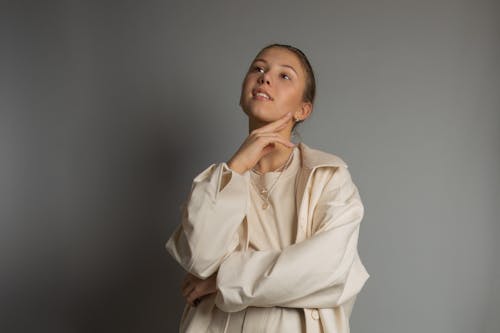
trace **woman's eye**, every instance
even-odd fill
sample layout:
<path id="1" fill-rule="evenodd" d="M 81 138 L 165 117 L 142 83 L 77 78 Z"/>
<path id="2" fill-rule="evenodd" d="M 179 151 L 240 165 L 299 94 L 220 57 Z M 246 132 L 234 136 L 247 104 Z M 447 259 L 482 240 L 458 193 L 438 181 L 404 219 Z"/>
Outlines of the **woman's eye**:
<path id="1" fill-rule="evenodd" d="M 283 73 L 282 72 L 282 77 L 288 80 L 290 80 L 290 78 L 287 74 Z"/>
<path id="2" fill-rule="evenodd" d="M 263 71 L 263 69 L 261 67 L 257 66 L 255 66 L 254 69 L 256 71 Z"/>

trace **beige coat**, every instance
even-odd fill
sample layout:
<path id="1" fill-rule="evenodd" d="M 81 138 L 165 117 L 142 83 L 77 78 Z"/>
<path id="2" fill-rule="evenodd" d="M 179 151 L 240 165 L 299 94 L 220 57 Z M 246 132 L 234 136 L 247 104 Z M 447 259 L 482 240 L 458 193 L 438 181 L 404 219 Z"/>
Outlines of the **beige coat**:
<path id="1" fill-rule="evenodd" d="M 364 208 L 357 187 L 352 180 L 346 163 L 338 156 L 309 147 L 303 143 L 298 143 L 302 158 L 296 193 L 298 225 L 295 243 L 281 251 L 250 251 L 239 246 L 248 235 L 237 231 L 247 212 L 250 176 L 249 171 L 242 174 L 232 171 L 225 162 L 211 165 L 194 178 L 189 197 L 182 207 L 182 220 L 166 243 L 167 250 L 184 269 L 201 278 L 209 277 L 218 270 L 217 280 L 218 292 L 205 297 L 196 308 L 186 304 L 180 325 L 180 332 L 205 333 L 212 320 L 214 305 L 226 312 L 240 311 L 249 306 L 266 307 L 277 306 L 302 308 L 305 314 L 306 332 L 319 332 L 314 324 L 314 320 L 320 320 L 324 333 L 349 333 L 349 319 L 356 297 L 370 276 L 361 262 L 357 248 L 360 224 L 364 214 Z M 218 332 L 225 332 L 224 323 L 211 323 L 221 326 L 213 329 Z M 223 181 L 229 171 L 231 180 Z"/>

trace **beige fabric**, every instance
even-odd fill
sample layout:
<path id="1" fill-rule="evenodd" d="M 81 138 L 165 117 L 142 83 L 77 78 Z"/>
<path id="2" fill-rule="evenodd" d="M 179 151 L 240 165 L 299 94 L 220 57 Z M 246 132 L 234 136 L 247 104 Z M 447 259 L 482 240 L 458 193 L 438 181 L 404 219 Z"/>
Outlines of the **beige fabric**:
<path id="1" fill-rule="evenodd" d="M 280 176 L 280 172 L 269 172 L 261 174 L 252 171 L 250 174 L 252 182 L 251 184 L 249 213 L 247 215 L 249 234 L 249 242 L 248 249 L 257 251 L 264 250 L 281 250 L 290 245 L 293 244 L 296 233 L 297 224 L 295 222 L 297 219 L 296 213 L 295 192 L 296 177 L 300 169 L 300 150 L 295 146 L 290 164 Z M 258 191 L 264 186 L 267 190 L 271 189 L 269 201 L 271 205 L 265 209 L 261 208 L 264 201 Z"/>
<path id="2" fill-rule="evenodd" d="M 252 251 L 275 250 L 281 251 L 286 247 L 293 244 L 296 233 L 297 223 L 295 193 L 296 178 L 300 169 L 300 149 L 296 146 L 292 152 L 292 160 L 280 176 L 280 172 L 269 172 L 262 174 L 251 172 L 250 201 L 248 214 L 239 228 L 248 230 L 248 245 L 240 243 L 240 247 Z M 304 312 L 301 308 L 281 307 L 254 307 L 250 306 L 238 312 L 234 312 L 229 315 L 216 307 L 214 309 L 215 322 L 219 322 L 224 317 L 227 321 L 227 333 L 258 332 L 288 333 L 293 332 L 305 332 Z M 263 187 L 271 191 L 269 197 L 270 206 L 263 210 L 262 205 L 264 201 L 258 191 Z M 316 330 L 321 330 L 320 320 L 315 320 Z M 228 179 L 224 178 L 223 184 L 227 183 Z M 230 175 L 230 171 L 227 171 L 226 175 Z M 240 241 L 245 239 L 241 236 Z M 243 234 L 243 230 L 238 231 Z"/>
<path id="3" fill-rule="evenodd" d="M 240 174 L 229 169 L 226 163 L 213 164 L 194 178 L 190 195 L 182 209 L 182 221 L 166 243 L 167 250 L 186 270 L 202 278 L 208 277 L 218 270 L 217 281 L 218 293 L 207 296 L 197 307 L 186 306 L 180 323 L 180 332 L 264 332 L 273 327 L 272 332 L 349 332 L 349 319 L 355 299 L 369 276 L 358 255 L 357 244 L 360 223 L 365 212 L 357 188 L 352 181 L 345 162 L 337 156 L 311 148 L 300 142 L 295 152 L 300 159 L 294 159 L 287 175 L 273 191 L 271 201 L 274 205 L 265 215 L 257 211 L 256 200 L 250 181 L 253 175 L 250 171 Z M 272 220 L 276 225 L 271 228 L 267 222 Z M 289 188 L 297 186 L 297 195 Z M 270 180 L 273 174 L 266 175 Z"/>

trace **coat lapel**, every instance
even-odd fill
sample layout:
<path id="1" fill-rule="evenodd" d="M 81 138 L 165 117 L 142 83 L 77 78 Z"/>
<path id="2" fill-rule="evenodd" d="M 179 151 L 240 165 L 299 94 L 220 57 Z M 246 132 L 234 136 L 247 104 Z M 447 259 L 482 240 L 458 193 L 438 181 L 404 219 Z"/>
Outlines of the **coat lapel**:
<path id="1" fill-rule="evenodd" d="M 298 144 L 301 154 L 301 167 L 297 181 L 296 205 L 297 209 L 298 225 L 296 238 L 296 242 L 303 241 L 306 237 L 307 213 L 310 208 L 308 206 L 310 194 L 310 180 L 313 173 L 318 167 L 338 167 L 340 166 L 349 167 L 339 156 L 316 149 L 311 148 L 302 142 Z"/>

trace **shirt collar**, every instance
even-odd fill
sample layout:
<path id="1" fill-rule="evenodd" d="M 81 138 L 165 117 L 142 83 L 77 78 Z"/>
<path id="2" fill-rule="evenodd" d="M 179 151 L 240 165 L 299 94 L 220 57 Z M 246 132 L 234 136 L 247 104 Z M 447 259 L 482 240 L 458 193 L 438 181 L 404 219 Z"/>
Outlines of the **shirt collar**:
<path id="1" fill-rule="evenodd" d="M 301 152 L 302 160 L 302 165 L 307 168 L 312 169 L 316 167 L 323 166 L 334 166 L 336 167 L 341 166 L 348 167 L 347 163 L 338 156 L 333 154 L 316 149 L 310 147 L 302 142 L 299 142 L 298 146 Z"/>

